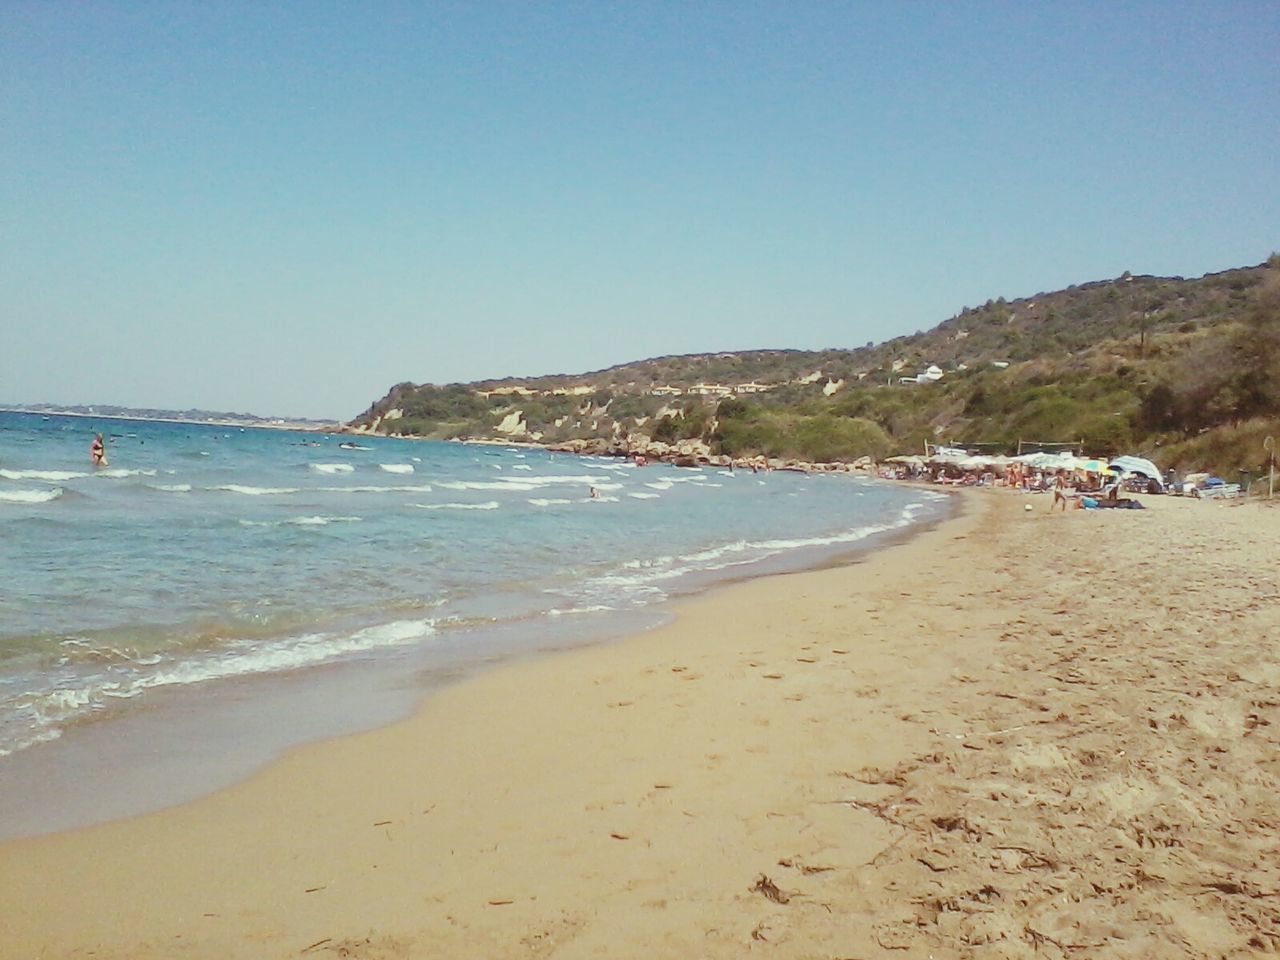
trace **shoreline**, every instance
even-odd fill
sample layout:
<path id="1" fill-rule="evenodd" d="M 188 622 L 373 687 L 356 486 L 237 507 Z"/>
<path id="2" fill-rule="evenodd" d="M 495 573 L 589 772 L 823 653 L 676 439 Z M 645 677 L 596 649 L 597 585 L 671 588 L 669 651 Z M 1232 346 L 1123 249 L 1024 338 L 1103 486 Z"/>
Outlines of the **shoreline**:
<path id="1" fill-rule="evenodd" d="M 1145 512 L 1023 512 L 1024 498 L 993 491 L 964 494 L 961 515 L 855 564 L 745 582 L 675 603 L 673 622 L 634 637 L 501 666 L 431 696 L 411 719 L 375 731 L 295 749 L 244 783 L 161 813 L 1 846 L 0 880 L 12 894 L 0 927 L 7 955 L 148 957 L 666 956 L 736 957 L 758 948 L 782 957 L 1067 956 L 1241 956 L 1280 944 L 1280 918 L 1273 905 L 1280 806 L 1274 789 L 1280 730 L 1277 574 L 1262 561 L 1280 529 L 1280 510 L 1153 502 Z M 1173 538 L 1200 561 L 1190 574 L 1182 555 L 1149 551 L 1154 536 Z"/>
<path id="2" fill-rule="evenodd" d="M 144 703 L 126 705 L 120 715 L 93 719 L 71 726 L 64 735 L 0 758 L 0 771 L 7 789 L 0 791 L 0 843 L 91 827 L 194 802 L 248 779 L 290 751 L 316 743 L 377 730 L 409 719 L 442 689 L 512 663 L 625 641 L 664 624 L 679 604 L 756 580 L 858 563 L 877 552 L 913 538 L 946 521 L 958 500 L 937 489 L 945 498 L 944 516 L 874 533 L 852 542 L 783 552 L 741 569 L 696 575 L 656 605 L 563 618 L 524 620 L 467 627 L 465 642 L 372 651 L 353 659 L 322 663 L 295 671 L 224 678 L 202 685 L 150 691 Z"/>

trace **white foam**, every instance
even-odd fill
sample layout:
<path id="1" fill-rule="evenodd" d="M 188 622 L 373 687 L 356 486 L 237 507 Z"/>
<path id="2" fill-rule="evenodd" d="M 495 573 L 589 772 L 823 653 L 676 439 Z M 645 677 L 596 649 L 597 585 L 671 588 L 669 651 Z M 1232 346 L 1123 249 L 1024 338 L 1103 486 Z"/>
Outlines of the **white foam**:
<path id="1" fill-rule="evenodd" d="M 58 498 L 64 492 L 61 487 L 45 490 L 0 490 L 0 502 L 32 504 L 48 502 Z"/>
<path id="2" fill-rule="evenodd" d="M 95 476 L 112 479 L 120 479 L 135 476 L 155 476 L 157 472 L 155 469 L 140 469 L 111 468 L 100 470 L 96 472 Z"/>
<path id="3" fill-rule="evenodd" d="M 26 705 L 37 719 L 46 723 L 57 722 L 77 716 L 95 700 L 95 693 L 101 693 L 119 688 L 119 683 L 104 683 L 95 687 L 74 689 L 59 689 L 32 698 Z"/>
<path id="4" fill-rule="evenodd" d="M 539 489 L 538 484 L 521 480 L 500 480 L 498 481 L 438 481 L 437 485 L 443 488 L 453 490 L 477 490 L 519 492 L 527 492 Z"/>
<path id="5" fill-rule="evenodd" d="M 277 488 L 259 487 L 236 484 L 226 484 L 207 488 L 211 490 L 221 491 L 253 496 L 270 495 L 290 494 L 299 492 L 299 488 Z"/>
<path id="6" fill-rule="evenodd" d="M 64 482 L 75 479 L 87 477 L 91 474 L 81 472 L 42 470 L 20 470 L 0 469 L 0 477 L 11 480 L 38 480 L 50 482 Z"/>
<path id="7" fill-rule="evenodd" d="M 543 476 L 524 477 L 506 481 L 512 485 L 521 485 L 547 486 L 563 484 L 584 485 L 599 485 L 607 481 L 609 477 L 598 475 L 549 475 Z"/>
<path id="8" fill-rule="evenodd" d="M 533 466 L 526 464 L 519 464 L 511 466 L 513 470 L 529 471 L 533 470 Z"/>
<path id="9" fill-rule="evenodd" d="M 379 464 L 380 469 L 386 472 L 396 474 L 411 474 L 415 472 L 415 467 L 411 464 L 386 463 L 384 464 Z"/>
<path id="10" fill-rule="evenodd" d="M 197 683 L 209 680 L 260 673 L 283 671 L 325 662 L 346 654 L 405 644 L 428 637 L 436 632 L 434 619 L 393 622 L 366 628 L 349 635 L 309 634 L 281 643 L 268 646 L 255 646 L 210 660 L 184 662 L 136 681 L 134 693 L 149 688 Z"/>
<path id="11" fill-rule="evenodd" d="M 607 605 L 599 604 L 592 604 L 586 606 L 561 609 L 559 608 L 553 608 L 546 611 L 546 615 L 556 617 L 561 616 L 602 612 L 613 610 L 614 608 Z"/>
<path id="12" fill-rule="evenodd" d="M 164 492 L 181 493 L 186 493 L 192 491 L 192 485 L 184 483 L 182 484 L 154 484 L 148 485 L 150 489 Z"/>
<path id="13" fill-rule="evenodd" d="M 635 499 L 660 499 L 661 495 L 657 493 L 632 492 L 628 494 L 628 496 Z"/>
<path id="14" fill-rule="evenodd" d="M 26 736 L 7 746 L 0 745 L 0 757 L 8 756 L 28 747 L 58 739 L 63 735 L 60 728 L 45 728 L 47 729 L 29 731 Z"/>
<path id="15" fill-rule="evenodd" d="M 344 463 L 311 463 L 310 469 L 319 473 L 330 475 L 340 473 L 349 473 L 354 472 L 355 468 L 353 465 Z"/>
<path id="16" fill-rule="evenodd" d="M 22 741 L 0 747 L 0 757 L 37 743 L 57 738 L 66 723 L 103 708 L 108 699 L 131 699 L 149 689 L 187 685 L 240 676 L 293 670 L 326 662 L 345 655 L 413 643 L 428 638 L 436 632 L 435 620 L 424 619 L 395 621 L 366 628 L 350 634 L 307 634 L 269 645 L 245 641 L 218 655 L 177 663 L 137 678 L 126 685 L 116 681 L 90 681 L 79 687 L 28 694 L 17 706 L 35 722 Z"/>
<path id="17" fill-rule="evenodd" d="M 753 564 L 790 550 L 858 542 L 872 535 L 906 525 L 911 522 L 912 514 L 904 512 L 896 522 L 860 527 L 828 535 L 800 538 L 734 541 L 687 554 L 628 561 L 620 565 L 617 572 L 594 578 L 584 585 L 589 596 L 600 590 L 620 598 L 631 598 L 631 602 L 646 602 L 666 595 L 655 584 L 681 578 L 693 573 L 712 573 L 734 567 Z"/>
<path id="18" fill-rule="evenodd" d="M 667 479 L 662 481 L 652 482 L 646 482 L 645 486 L 658 490 L 669 490 L 673 488 L 673 483 Z"/>
<path id="19" fill-rule="evenodd" d="M 530 498 L 527 502 L 534 506 L 543 507 L 558 505 L 564 505 L 573 503 L 573 500 L 562 498 Z"/>
<path id="20" fill-rule="evenodd" d="M 434 510 L 450 509 L 459 510 L 489 510 L 498 509 L 500 505 L 497 501 L 488 501 L 480 503 L 456 503 L 452 502 L 437 504 L 423 504 L 417 503 L 411 505 L 421 509 Z"/>
<path id="21" fill-rule="evenodd" d="M 390 485 L 386 486 L 368 485 L 358 485 L 338 487 L 320 487 L 315 489 L 322 492 L 347 493 L 389 493 L 402 492 L 423 493 L 432 492 L 433 488 L 431 484 L 421 484 L 417 485 Z"/>
<path id="22" fill-rule="evenodd" d="M 306 526 L 323 526 L 335 523 L 362 522 L 362 517 L 350 516 L 331 516 L 315 515 L 313 516 L 302 516 L 278 520 L 266 521 L 240 520 L 240 525 L 255 527 L 273 527 L 285 525 Z"/>

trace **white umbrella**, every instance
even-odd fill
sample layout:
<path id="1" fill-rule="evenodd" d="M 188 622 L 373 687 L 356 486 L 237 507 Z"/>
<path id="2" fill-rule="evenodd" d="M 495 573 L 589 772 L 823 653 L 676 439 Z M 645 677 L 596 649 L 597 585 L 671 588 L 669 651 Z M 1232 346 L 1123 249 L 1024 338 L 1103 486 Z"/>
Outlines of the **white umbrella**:
<path id="1" fill-rule="evenodd" d="M 1124 473 L 1137 473 L 1157 482 L 1163 487 L 1162 475 L 1157 467 L 1150 460 L 1132 456 L 1119 456 L 1111 459 L 1109 466 L 1114 470 Z"/>

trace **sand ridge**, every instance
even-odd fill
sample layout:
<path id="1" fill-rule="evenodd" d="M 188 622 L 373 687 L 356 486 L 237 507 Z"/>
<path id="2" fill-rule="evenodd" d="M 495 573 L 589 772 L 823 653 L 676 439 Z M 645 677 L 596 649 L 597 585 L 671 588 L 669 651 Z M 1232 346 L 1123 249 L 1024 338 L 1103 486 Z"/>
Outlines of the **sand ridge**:
<path id="1" fill-rule="evenodd" d="M 743 957 L 1231 957 L 1280 950 L 1280 792 L 1278 788 L 1280 510 L 1151 500 L 1149 511 L 1049 514 L 1044 498 L 977 492 L 963 515 L 861 564 L 740 584 L 680 605 L 674 624 L 635 638 L 499 669 L 433 696 L 414 719 L 380 731 L 296 750 L 251 780 L 193 804 L 118 823 L 0 846 L 0 957 Z"/>

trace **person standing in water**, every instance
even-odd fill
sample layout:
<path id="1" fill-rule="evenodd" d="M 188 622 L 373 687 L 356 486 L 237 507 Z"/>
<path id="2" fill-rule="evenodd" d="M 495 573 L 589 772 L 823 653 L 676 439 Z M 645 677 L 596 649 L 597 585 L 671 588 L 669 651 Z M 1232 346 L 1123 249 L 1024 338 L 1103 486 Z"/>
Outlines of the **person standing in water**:
<path id="1" fill-rule="evenodd" d="M 103 435 L 99 432 L 95 437 L 91 444 L 90 455 L 93 466 L 100 467 L 107 465 L 107 460 Z"/>

